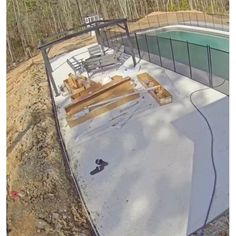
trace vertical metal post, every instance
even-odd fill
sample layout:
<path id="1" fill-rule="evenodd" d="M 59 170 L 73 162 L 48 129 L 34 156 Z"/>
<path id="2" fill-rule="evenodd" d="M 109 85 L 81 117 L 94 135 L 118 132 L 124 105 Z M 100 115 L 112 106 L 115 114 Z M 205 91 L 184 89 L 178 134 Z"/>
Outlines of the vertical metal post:
<path id="1" fill-rule="evenodd" d="M 115 47 L 114 42 L 114 40 L 112 32 L 109 30 L 109 36 L 112 48 L 114 48 Z"/>
<path id="2" fill-rule="evenodd" d="M 209 53 L 210 63 L 211 73 L 211 77 L 210 86 L 213 87 L 213 74 L 212 61 L 211 51 L 211 47 L 209 45 Z"/>
<path id="3" fill-rule="evenodd" d="M 57 87 L 53 78 L 52 73 L 53 71 L 49 60 L 48 55 L 45 48 L 41 49 L 41 51 L 44 61 L 46 72 L 48 75 L 51 83 L 53 87 L 53 89 L 55 93 L 55 95 L 56 97 L 60 95 L 60 93 L 58 91 Z"/>
<path id="4" fill-rule="evenodd" d="M 112 47 L 113 49 L 113 44 L 110 31 L 108 28 L 108 32 L 107 30 L 108 34 L 108 36 L 111 49 Z"/>
<path id="5" fill-rule="evenodd" d="M 190 72 L 190 78 L 192 79 L 193 78 L 192 75 L 192 71 L 191 60 L 190 55 L 189 44 L 187 40 L 187 47 L 188 57 Z"/>
<path id="6" fill-rule="evenodd" d="M 96 35 L 97 41 L 101 46 L 103 54 L 104 55 L 105 55 L 105 51 L 103 43 L 103 38 L 102 40 L 101 34 L 99 28 L 96 28 L 95 33 L 96 31 Z M 95 23 L 97 27 L 97 22 L 95 22 Z"/>
<path id="7" fill-rule="evenodd" d="M 125 45 L 122 34 L 121 33 L 120 31 L 120 37 L 123 45 L 125 46 Z"/>
<path id="8" fill-rule="evenodd" d="M 139 46 L 138 41 L 137 34 L 135 32 L 135 38 L 138 51 L 139 57 L 141 60 L 141 55 Z"/>
<path id="9" fill-rule="evenodd" d="M 124 25 L 127 37 L 129 47 L 131 48 L 131 52 L 133 61 L 134 67 L 136 66 L 136 61 L 134 52 L 133 47 L 132 45 L 130 36 L 127 24 L 127 22 L 125 22 Z"/>
<path id="10" fill-rule="evenodd" d="M 149 60 L 150 63 L 151 61 L 150 54 L 148 44 L 147 37 L 145 33 L 144 35 L 146 43 L 147 49 Z"/>
<path id="11" fill-rule="evenodd" d="M 160 48 L 158 37 L 156 37 L 157 41 L 157 45 L 159 54 L 161 67 L 162 67 L 163 64 L 162 63 L 161 53 Z"/>
<path id="12" fill-rule="evenodd" d="M 174 70 L 176 73 L 176 68 L 174 55 L 172 41 L 171 37 L 170 39 L 170 43 L 172 56 L 173 62 Z"/>
<path id="13" fill-rule="evenodd" d="M 188 13 L 189 17 L 190 25 L 192 25 L 191 20 L 191 15 L 189 11 L 189 15 Z"/>
<path id="14" fill-rule="evenodd" d="M 107 32 L 108 31 L 104 30 L 105 37 L 107 42 L 107 45 L 105 46 L 110 47 L 110 44 L 107 36 Z"/>
<path id="15" fill-rule="evenodd" d="M 212 70 L 211 55 L 210 47 L 208 44 L 207 49 L 208 61 L 209 75 L 209 86 L 212 87 L 213 87 L 212 76 Z"/>

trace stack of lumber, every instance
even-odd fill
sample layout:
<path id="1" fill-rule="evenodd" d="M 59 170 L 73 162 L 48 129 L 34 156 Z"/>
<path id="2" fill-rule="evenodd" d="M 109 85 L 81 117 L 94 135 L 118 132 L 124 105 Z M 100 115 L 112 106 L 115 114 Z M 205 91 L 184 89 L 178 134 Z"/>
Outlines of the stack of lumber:
<path id="1" fill-rule="evenodd" d="M 81 76 L 74 75 L 70 73 L 68 79 L 66 79 L 64 80 L 64 84 L 68 91 L 71 95 L 71 98 L 74 99 L 79 96 L 83 94 L 84 95 L 95 89 L 99 89 L 102 85 L 93 81 L 87 79 L 87 77 L 80 75 Z"/>
<path id="2" fill-rule="evenodd" d="M 102 86 L 98 89 L 95 89 L 88 94 L 83 94 L 73 98 L 73 102 L 64 108 L 66 112 L 67 117 L 67 121 L 70 127 L 80 124 L 86 121 L 94 118 L 104 113 L 112 110 L 135 99 L 137 99 L 140 95 L 137 93 L 133 94 L 135 91 L 134 86 L 129 77 L 124 78 L 121 76 L 114 76 L 111 81 Z M 82 111 L 87 111 L 87 113 L 76 118 L 75 119 L 75 115 Z"/>
<path id="3" fill-rule="evenodd" d="M 138 79 L 140 82 L 145 88 L 149 88 L 156 87 L 155 89 L 149 91 L 149 92 L 156 101 L 161 105 L 163 105 L 168 104 L 172 102 L 172 95 L 156 80 L 149 74 L 147 73 L 143 73 L 138 75 L 137 74 Z"/>

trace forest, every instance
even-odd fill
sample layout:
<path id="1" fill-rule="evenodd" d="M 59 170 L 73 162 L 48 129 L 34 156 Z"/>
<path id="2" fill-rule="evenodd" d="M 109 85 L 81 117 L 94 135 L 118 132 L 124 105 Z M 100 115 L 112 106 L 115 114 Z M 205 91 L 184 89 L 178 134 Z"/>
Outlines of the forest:
<path id="1" fill-rule="evenodd" d="M 71 29 L 76 29 L 80 24 L 84 23 L 84 17 L 97 14 L 104 19 L 121 18 L 136 19 L 144 16 L 154 11 L 166 11 L 189 10 L 198 10 L 213 14 L 228 14 L 229 8 L 229 0 L 45 0 L 7 0 L 7 33 L 6 37 L 7 49 L 7 65 L 15 63 L 28 58 L 37 53 L 37 46 L 40 40 L 52 34 L 65 31 Z"/>

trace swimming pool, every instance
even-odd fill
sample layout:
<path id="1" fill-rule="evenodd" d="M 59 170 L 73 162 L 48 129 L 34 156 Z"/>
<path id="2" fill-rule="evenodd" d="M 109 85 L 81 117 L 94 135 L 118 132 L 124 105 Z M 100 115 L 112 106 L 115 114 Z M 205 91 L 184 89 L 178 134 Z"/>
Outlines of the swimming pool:
<path id="1" fill-rule="evenodd" d="M 229 42 L 228 37 L 218 36 L 211 34 L 202 33 L 192 32 L 180 30 L 172 30 L 170 31 L 163 32 L 161 31 L 157 31 L 155 34 L 160 37 L 169 38 L 176 39 L 174 40 L 188 41 L 188 42 L 197 44 L 205 46 L 209 45 L 210 47 L 215 48 L 220 50 L 229 51 Z"/>
<path id="2" fill-rule="evenodd" d="M 156 30 L 148 31 L 144 34 L 138 34 L 132 39 L 134 47 L 141 52 L 141 58 L 175 71 L 181 74 L 183 74 L 196 80 L 198 80 L 199 76 L 198 70 L 205 72 L 211 77 L 211 75 L 229 80 L 229 39 L 227 33 L 222 32 L 196 28 L 189 29 L 182 27 L 167 27 Z M 209 85 L 209 81 L 204 83 Z"/>

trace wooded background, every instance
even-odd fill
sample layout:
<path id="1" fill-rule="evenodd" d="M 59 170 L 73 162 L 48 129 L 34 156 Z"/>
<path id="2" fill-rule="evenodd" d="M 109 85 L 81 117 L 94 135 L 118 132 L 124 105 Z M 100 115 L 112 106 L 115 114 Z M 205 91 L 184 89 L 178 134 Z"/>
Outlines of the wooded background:
<path id="1" fill-rule="evenodd" d="M 229 6 L 229 0 L 7 0 L 7 64 L 16 63 L 30 57 L 36 53 L 39 40 L 53 34 L 71 29 L 76 29 L 80 24 L 84 23 L 84 17 L 97 14 L 105 19 L 120 18 L 136 19 L 144 16 L 154 11 L 166 11 L 189 10 L 198 10 L 210 13 L 228 14 Z"/>

